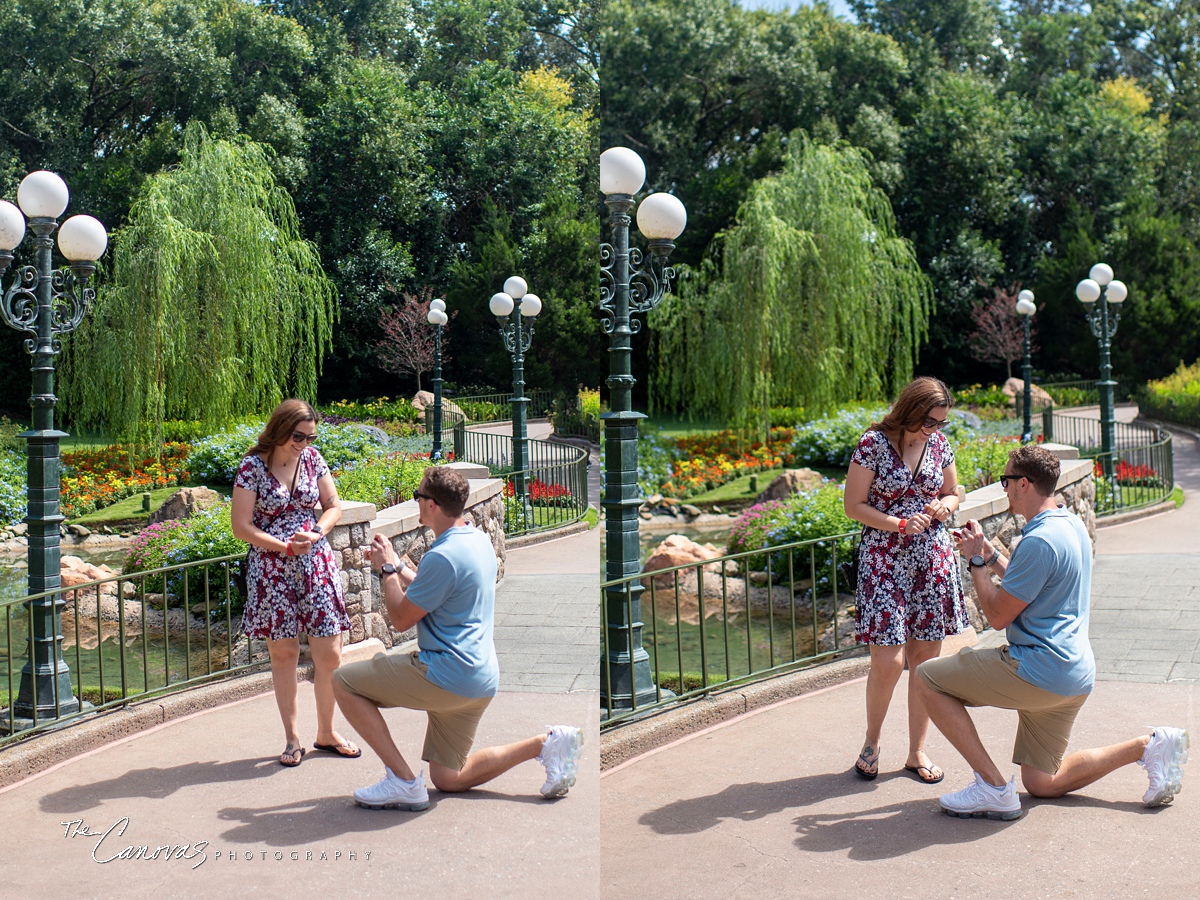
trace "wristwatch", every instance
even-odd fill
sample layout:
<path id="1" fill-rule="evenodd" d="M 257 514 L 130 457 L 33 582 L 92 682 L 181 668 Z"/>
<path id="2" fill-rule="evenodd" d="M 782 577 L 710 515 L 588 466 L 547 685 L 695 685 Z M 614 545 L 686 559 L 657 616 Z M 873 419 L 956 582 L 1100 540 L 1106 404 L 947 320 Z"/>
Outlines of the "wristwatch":
<path id="1" fill-rule="evenodd" d="M 323 531 L 319 523 L 315 523 L 310 530 L 318 534 L 319 535 L 323 535 Z"/>
<path id="2" fill-rule="evenodd" d="M 998 558 L 1000 554 L 998 549 L 994 548 L 993 552 L 985 562 L 985 565 L 990 568 L 994 565 Z"/>
<path id="3" fill-rule="evenodd" d="M 985 567 L 985 562 L 982 556 L 977 554 L 971 557 L 968 562 L 970 568 Z"/>
<path id="4" fill-rule="evenodd" d="M 392 575 L 398 575 L 398 570 L 392 563 L 384 563 L 380 570 L 381 576 Z"/>

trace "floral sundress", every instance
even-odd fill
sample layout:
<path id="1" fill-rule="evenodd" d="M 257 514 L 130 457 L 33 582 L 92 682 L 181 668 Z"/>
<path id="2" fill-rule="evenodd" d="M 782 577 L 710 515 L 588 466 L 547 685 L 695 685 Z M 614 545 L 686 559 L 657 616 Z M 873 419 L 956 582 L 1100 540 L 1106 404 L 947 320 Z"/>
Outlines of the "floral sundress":
<path id="1" fill-rule="evenodd" d="M 963 631 L 969 624 L 955 549 L 947 527 L 936 520 L 919 535 L 907 535 L 865 527 L 859 557 L 859 574 L 856 595 L 856 640 L 868 644 L 894 646 L 913 640 L 936 641 Z M 911 517 L 923 511 L 926 503 L 936 498 L 944 483 L 944 469 L 954 463 L 953 449 L 941 431 L 932 433 L 917 473 L 912 477 L 900 456 L 882 432 L 871 430 L 863 435 L 851 460 L 875 473 L 866 501 L 874 508 L 896 517 Z"/>
<path id="2" fill-rule="evenodd" d="M 329 637 L 349 630 L 340 571 L 328 540 L 322 537 L 306 555 L 292 556 L 251 546 L 248 553 L 247 596 L 242 627 L 247 636 L 275 640 L 296 637 L 302 632 L 314 637 Z M 234 485 L 256 493 L 253 525 L 285 542 L 297 531 L 309 531 L 315 523 L 314 511 L 319 501 L 318 480 L 331 471 L 315 447 L 306 447 L 300 456 L 294 491 L 279 482 L 262 459 L 252 453 L 244 458 L 238 470 Z"/>

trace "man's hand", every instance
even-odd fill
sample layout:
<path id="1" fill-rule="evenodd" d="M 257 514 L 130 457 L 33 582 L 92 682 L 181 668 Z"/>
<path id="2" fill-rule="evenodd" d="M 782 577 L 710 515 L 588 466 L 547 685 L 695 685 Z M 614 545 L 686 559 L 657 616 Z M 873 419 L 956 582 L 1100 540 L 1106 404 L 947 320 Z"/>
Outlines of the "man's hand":
<path id="1" fill-rule="evenodd" d="M 980 524 L 977 520 L 971 519 L 960 529 L 952 533 L 957 546 L 963 557 L 968 559 L 972 556 L 983 554 L 986 538 Z"/>
<path id="2" fill-rule="evenodd" d="M 384 564 L 388 563 L 398 567 L 398 559 L 395 550 L 389 541 L 381 535 L 377 534 L 372 538 L 371 545 L 364 549 L 364 554 L 370 563 L 374 572 L 378 573 Z"/>

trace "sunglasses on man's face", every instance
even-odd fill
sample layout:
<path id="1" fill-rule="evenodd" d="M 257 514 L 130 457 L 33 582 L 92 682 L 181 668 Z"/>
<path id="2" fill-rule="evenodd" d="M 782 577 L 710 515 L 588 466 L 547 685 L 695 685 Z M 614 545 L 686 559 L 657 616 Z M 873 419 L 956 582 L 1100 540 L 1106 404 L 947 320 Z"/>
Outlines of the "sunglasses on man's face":
<path id="1" fill-rule="evenodd" d="M 428 500 L 436 504 L 438 502 L 430 495 L 422 492 L 418 490 L 414 490 L 413 495 L 413 499 L 418 501 L 423 499 Z"/>
<path id="2" fill-rule="evenodd" d="M 291 436 L 294 443 L 301 444 L 313 442 L 316 438 L 316 433 L 309 434 L 298 431 L 294 431 Z"/>
<path id="3" fill-rule="evenodd" d="M 925 417 L 922 424 L 922 428 L 925 430 L 939 430 L 948 424 L 948 420 L 940 420 L 930 417 Z"/>
<path id="4" fill-rule="evenodd" d="M 1027 477 L 1019 474 L 1014 473 L 1012 474 L 1003 474 L 999 479 L 1002 489 L 1007 489 L 1010 480 L 1025 478 Z"/>

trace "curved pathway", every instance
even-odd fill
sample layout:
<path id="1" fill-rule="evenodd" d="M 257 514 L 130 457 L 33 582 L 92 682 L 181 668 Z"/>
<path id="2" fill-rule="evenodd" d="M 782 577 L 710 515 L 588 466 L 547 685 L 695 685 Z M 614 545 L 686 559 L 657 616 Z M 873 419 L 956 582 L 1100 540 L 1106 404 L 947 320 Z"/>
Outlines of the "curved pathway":
<path id="1" fill-rule="evenodd" d="M 879 779 L 870 783 L 854 777 L 849 770 L 861 742 L 865 678 L 779 702 L 686 737 L 604 772 L 600 815 L 604 837 L 602 888 L 605 896 L 635 895 L 693 899 L 726 897 L 853 898 L 880 891 L 897 898 L 957 898 L 995 893 L 1010 898 L 1123 898 L 1143 894 L 1163 898 L 1196 897 L 1200 891 L 1194 863 L 1194 835 L 1200 834 L 1200 447 L 1194 435 L 1173 429 L 1176 476 L 1188 499 L 1179 510 L 1098 531 L 1093 586 L 1092 640 L 1100 678 L 1072 733 L 1071 749 L 1117 742 L 1158 723 L 1187 727 L 1197 740 L 1181 794 L 1171 806 L 1150 811 L 1139 803 L 1147 782 L 1140 767 L 1128 766 L 1067 799 L 1038 801 L 1023 794 L 1024 819 L 1009 823 L 951 818 L 939 812 L 937 797 L 970 781 L 970 769 L 935 729 L 929 733 L 928 752 L 947 771 L 945 783 L 930 788 L 908 777 L 902 769 L 906 744 L 905 683 L 898 685 L 884 731 Z M 974 711 L 978 730 L 1004 771 L 1016 727 L 1015 714 L 991 709 Z"/>

